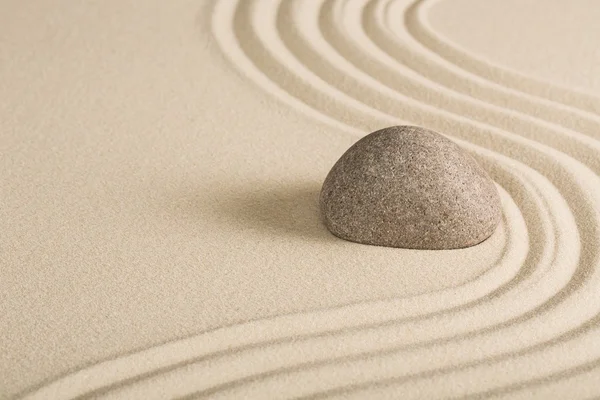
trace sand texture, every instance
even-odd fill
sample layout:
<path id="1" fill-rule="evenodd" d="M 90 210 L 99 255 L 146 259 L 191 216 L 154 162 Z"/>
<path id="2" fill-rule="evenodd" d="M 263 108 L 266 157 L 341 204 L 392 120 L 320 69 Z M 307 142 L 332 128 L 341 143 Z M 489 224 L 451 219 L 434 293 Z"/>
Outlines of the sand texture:
<path id="1" fill-rule="evenodd" d="M 435 398 L 588 399 L 600 396 L 600 80 L 600 4 L 594 0 L 211 0 L 143 1 L 7 0 L 0 2 L 0 398 L 48 399 L 277 398 Z M 326 175 L 345 150 L 366 134 L 390 125 L 416 125 L 444 133 L 478 160 L 498 186 L 503 213 L 499 229 L 480 245 L 459 250 L 427 251 L 366 246 L 341 240 L 330 234 L 319 218 L 319 191 Z"/>

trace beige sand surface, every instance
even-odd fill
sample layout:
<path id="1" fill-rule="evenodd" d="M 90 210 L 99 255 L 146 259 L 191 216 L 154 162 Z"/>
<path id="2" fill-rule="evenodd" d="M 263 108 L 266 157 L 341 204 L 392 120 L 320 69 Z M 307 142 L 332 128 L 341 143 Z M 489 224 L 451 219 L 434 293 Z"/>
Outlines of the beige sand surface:
<path id="1" fill-rule="evenodd" d="M 527 0 L 521 9 L 517 1 L 489 0 L 489 9 L 476 0 L 322 0 L 223 0 L 139 1 L 5 0 L 0 7 L 0 398 L 248 398 L 333 397 L 380 398 L 497 397 L 516 398 L 587 398 L 600 395 L 600 133 L 600 55 L 589 36 L 600 37 L 599 4 L 593 1 Z M 345 242 L 330 235 L 318 219 L 318 191 L 327 171 L 347 147 L 372 130 L 406 121 L 448 134 L 478 159 L 498 183 L 505 216 L 497 232 L 480 246 L 454 251 L 421 251 L 380 248 Z M 566 18 L 567 36 L 555 26 Z M 570 64 L 555 55 L 569 55 Z"/>

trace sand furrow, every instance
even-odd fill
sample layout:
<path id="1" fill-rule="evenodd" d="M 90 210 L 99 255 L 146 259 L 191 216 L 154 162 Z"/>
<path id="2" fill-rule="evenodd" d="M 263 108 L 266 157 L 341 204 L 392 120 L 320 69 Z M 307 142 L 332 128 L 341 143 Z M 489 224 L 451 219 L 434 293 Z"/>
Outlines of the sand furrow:
<path id="1" fill-rule="evenodd" d="M 427 11 L 441 0 L 417 0 L 406 10 L 405 18 L 410 31 L 420 42 L 448 60 L 466 70 L 507 87 L 564 104 L 570 105 L 593 113 L 600 114 L 600 99 L 592 95 L 556 86 L 548 82 L 543 82 L 508 69 L 498 67 L 492 64 L 479 59 L 467 51 L 448 41 L 436 33 L 427 20 Z"/>
<path id="2" fill-rule="evenodd" d="M 468 72 L 457 67 L 417 41 L 409 31 L 404 16 L 412 1 L 408 0 L 397 1 L 387 0 L 382 0 L 376 3 L 372 3 L 366 10 L 372 14 L 365 15 L 366 31 L 374 43 L 391 56 L 417 73 L 453 90 L 494 105 L 508 109 L 522 112 L 528 115 L 543 119 L 588 135 L 598 139 L 598 128 L 600 124 L 600 120 L 596 114 L 560 104 L 544 99 L 530 96 Z"/>
<path id="3" fill-rule="evenodd" d="M 598 155 L 600 151 L 600 142 L 578 132 L 566 129 L 558 125 L 521 113 L 478 101 L 469 96 L 452 91 L 440 84 L 427 80 L 402 64 L 390 58 L 370 41 L 365 31 L 367 25 L 375 24 L 373 13 L 374 3 L 363 0 L 350 2 L 346 8 L 347 17 L 339 24 L 332 23 L 332 3 L 326 3 L 323 8 L 319 26 L 324 35 L 328 36 L 328 42 L 349 61 L 363 71 L 365 75 L 379 81 L 387 87 L 410 98 L 462 116 L 519 134 L 556 148 L 581 160 L 598 174 L 600 170 Z M 402 100 L 390 98 L 390 102 Z"/>

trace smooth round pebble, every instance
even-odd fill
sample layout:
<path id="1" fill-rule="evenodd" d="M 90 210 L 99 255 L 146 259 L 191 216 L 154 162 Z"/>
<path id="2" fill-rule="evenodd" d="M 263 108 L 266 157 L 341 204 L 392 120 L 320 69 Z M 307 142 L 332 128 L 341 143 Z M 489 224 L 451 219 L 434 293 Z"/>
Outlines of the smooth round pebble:
<path id="1" fill-rule="evenodd" d="M 382 246 L 418 249 L 452 249 L 468 247 L 480 243 L 492 235 L 501 219 L 501 206 L 497 189 L 489 176 L 475 160 L 451 140 L 431 130 L 412 126 L 395 126 L 376 131 L 362 138 L 347 150 L 332 168 L 325 180 L 320 195 L 320 208 L 325 225 L 336 236 L 354 242 Z"/>

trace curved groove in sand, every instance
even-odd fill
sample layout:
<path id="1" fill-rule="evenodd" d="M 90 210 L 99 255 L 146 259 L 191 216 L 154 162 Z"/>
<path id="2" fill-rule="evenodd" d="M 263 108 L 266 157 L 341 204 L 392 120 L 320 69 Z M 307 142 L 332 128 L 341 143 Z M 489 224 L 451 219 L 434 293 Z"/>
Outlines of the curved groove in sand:
<path id="1" fill-rule="evenodd" d="M 529 115 L 505 109 L 489 104 L 476 101 L 472 97 L 452 91 L 445 87 L 424 78 L 402 64 L 392 60 L 369 40 L 365 27 L 370 22 L 362 18 L 373 14 L 373 4 L 366 0 L 350 1 L 348 5 L 349 23 L 344 32 L 332 20 L 331 6 L 326 6 L 319 24 L 319 28 L 336 51 L 358 68 L 367 76 L 377 80 L 387 88 L 393 89 L 413 99 L 459 115 L 506 130 L 511 130 L 523 136 L 556 148 L 582 161 L 596 173 L 600 174 L 600 160 L 597 156 L 600 151 L 600 142 L 580 133 Z"/>
<path id="2" fill-rule="evenodd" d="M 449 61 L 462 68 L 489 80 L 520 91 L 529 94 L 598 114 L 600 113 L 600 98 L 593 95 L 554 85 L 505 68 L 500 67 L 481 59 L 454 43 L 445 39 L 435 31 L 427 19 L 427 13 L 437 3 L 443 0 L 416 0 L 406 13 L 405 17 L 408 28 L 421 43 Z"/>
<path id="3" fill-rule="evenodd" d="M 217 329 L 96 364 L 53 381 L 24 398 L 171 397 L 265 396 L 280 393 L 314 397 L 361 396 L 393 390 L 396 395 L 464 396 L 513 393 L 533 387 L 540 389 L 559 380 L 577 379 L 599 367 L 600 289 L 600 189 L 600 184 L 597 143 L 578 132 L 552 124 L 553 119 L 529 115 L 523 107 L 516 112 L 473 100 L 407 68 L 391 70 L 381 40 L 368 40 L 370 32 L 387 30 L 365 2 L 307 2 L 223 0 L 215 4 L 212 29 L 224 55 L 258 86 L 308 116 L 347 132 L 360 135 L 381 126 L 409 122 L 445 132 L 482 162 L 501 187 L 511 187 L 510 193 L 501 189 L 507 244 L 496 266 L 464 285 L 411 297 L 373 301 L 247 322 Z M 450 102 L 477 107 L 486 117 L 460 115 Z M 541 132 L 547 128 L 563 142 L 546 139 Z M 501 101 L 503 95 L 488 87 L 484 93 Z M 474 383 L 467 388 L 453 385 L 459 378 Z M 501 121 L 503 115 L 518 121 L 512 128 Z M 575 120 L 579 112 L 556 106 Z M 522 240 L 524 231 L 534 240 Z M 438 89 L 441 99 L 432 99 Z M 348 23 L 357 34 L 349 34 Z M 550 358 L 561 362 L 543 362 Z"/>
<path id="4" fill-rule="evenodd" d="M 328 74 L 331 76 L 335 76 L 335 74 Z M 305 29 L 304 31 L 306 31 Z M 313 57 L 312 59 L 314 59 Z M 321 372 L 322 372 L 322 371 L 321 370 Z M 265 393 L 266 393 L 266 392 L 265 391 Z"/>
<path id="5" fill-rule="evenodd" d="M 360 326 L 319 335 L 294 335 L 285 340 L 267 343 L 259 343 L 255 346 L 239 347 L 227 354 L 211 354 L 218 357 L 204 357 L 199 360 L 191 359 L 183 365 L 175 365 L 170 370 L 160 370 L 160 382 L 146 380 L 156 379 L 156 374 L 149 374 L 126 384 L 100 391 L 125 398 L 132 397 L 146 397 L 157 391 L 168 391 L 169 395 L 184 395 L 178 388 L 183 388 L 185 393 L 195 387 L 203 393 L 194 393 L 191 397 L 217 393 L 242 385 L 248 380 L 273 376 L 292 372 L 310 367 L 314 367 L 344 360 L 353 359 L 372 353 L 373 349 L 367 344 L 373 341 L 373 333 L 378 335 L 398 329 L 397 325 L 404 321 L 387 321 L 381 324 Z M 261 366 L 260 360 L 264 358 L 268 359 L 276 353 L 275 358 L 282 361 L 282 369 L 272 372 L 273 363 Z M 260 375 L 246 376 L 247 370 L 237 369 L 236 366 L 252 365 L 260 371 Z M 234 377 L 236 372 L 242 374 L 237 381 L 228 381 L 215 385 L 215 380 Z M 383 353 L 391 350 L 384 345 L 389 345 L 389 339 L 377 339 Z M 345 354 L 339 354 L 341 349 L 337 345 L 342 341 L 346 342 Z M 337 346 L 337 354 L 330 353 Z M 268 366 L 267 371 L 261 371 L 260 368 Z M 280 357 L 282 352 L 286 353 L 286 357 Z M 555 247 L 551 245 L 550 252 Z M 298 364 L 294 364 L 295 359 Z"/>
<path id="6" fill-rule="evenodd" d="M 489 104 L 516 111 L 551 122 L 599 139 L 600 118 L 596 114 L 535 97 L 506 87 L 473 74 L 454 65 L 429 48 L 424 46 L 409 32 L 404 18 L 399 18 L 402 24 L 390 19 L 390 15 L 404 15 L 412 3 L 412 0 L 381 0 L 367 5 L 365 16 L 365 31 L 372 41 L 393 59 L 428 79 L 450 89 Z"/>

